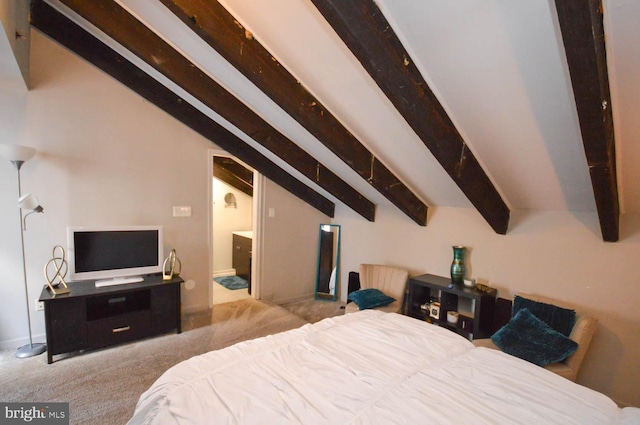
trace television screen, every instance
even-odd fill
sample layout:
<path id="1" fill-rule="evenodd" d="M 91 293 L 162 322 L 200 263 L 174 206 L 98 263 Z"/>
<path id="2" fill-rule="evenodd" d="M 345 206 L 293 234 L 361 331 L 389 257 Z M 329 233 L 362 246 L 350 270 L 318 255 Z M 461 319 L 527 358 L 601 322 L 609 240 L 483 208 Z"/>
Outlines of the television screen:
<path id="1" fill-rule="evenodd" d="M 106 228 L 68 228 L 69 260 L 71 280 L 100 279 L 116 278 L 162 272 L 163 251 L 162 246 L 162 226 L 122 226 Z"/>
<path id="2" fill-rule="evenodd" d="M 114 270 L 157 265 L 158 239 L 158 230 L 139 230 L 137 231 L 104 231 L 74 232 L 75 260 L 75 272 L 91 272 L 103 270 Z"/>

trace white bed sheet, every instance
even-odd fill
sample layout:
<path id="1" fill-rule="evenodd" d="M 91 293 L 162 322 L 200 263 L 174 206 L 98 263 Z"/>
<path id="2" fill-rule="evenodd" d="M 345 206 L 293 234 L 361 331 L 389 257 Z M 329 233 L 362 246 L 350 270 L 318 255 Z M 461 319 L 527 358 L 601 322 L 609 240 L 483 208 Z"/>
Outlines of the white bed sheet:
<path id="1" fill-rule="evenodd" d="M 558 376 L 544 369 L 495 350 L 474 347 L 469 341 L 445 329 L 398 314 L 368 310 L 326 320 L 287 332 L 240 343 L 233 346 L 194 357 L 171 368 L 141 396 L 130 424 L 413 424 L 418 423 L 441 424 L 640 424 L 640 409 L 631 408 L 621 409 L 608 397 Z"/>

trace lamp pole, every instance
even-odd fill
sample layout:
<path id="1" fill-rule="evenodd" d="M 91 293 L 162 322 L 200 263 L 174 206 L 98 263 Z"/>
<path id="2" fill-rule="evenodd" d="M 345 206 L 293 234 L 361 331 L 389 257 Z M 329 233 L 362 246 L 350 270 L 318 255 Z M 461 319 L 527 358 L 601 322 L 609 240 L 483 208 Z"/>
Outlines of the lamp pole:
<path id="1" fill-rule="evenodd" d="M 46 345 L 41 343 L 33 343 L 31 323 L 28 286 L 24 237 L 23 216 L 23 211 L 21 207 L 19 209 L 20 228 L 21 242 L 21 248 L 23 268 L 23 273 L 27 314 L 29 335 L 29 344 L 23 346 L 18 349 L 15 355 L 19 358 L 26 358 L 41 354 L 46 350 Z M 16 167 L 18 175 L 18 194 L 19 200 L 22 196 L 21 189 L 21 183 L 20 170 L 25 161 L 11 161 Z"/>
<path id="2" fill-rule="evenodd" d="M 31 324 L 29 297 L 26 262 L 24 235 L 25 228 L 23 226 L 23 209 L 21 204 L 19 204 L 20 234 L 21 232 L 21 248 L 26 305 L 28 320 L 29 340 L 29 344 L 19 348 L 16 353 L 16 357 L 21 358 L 31 357 L 43 353 L 47 348 L 45 344 L 39 343 L 33 343 Z M 18 175 L 18 191 L 19 201 L 22 196 L 21 189 L 21 176 L 20 171 L 23 164 L 35 155 L 36 150 L 30 147 L 17 145 L 10 145 L 0 144 L 0 156 L 7 158 L 16 168 Z M 42 208 L 36 211 L 37 212 L 42 212 Z"/>

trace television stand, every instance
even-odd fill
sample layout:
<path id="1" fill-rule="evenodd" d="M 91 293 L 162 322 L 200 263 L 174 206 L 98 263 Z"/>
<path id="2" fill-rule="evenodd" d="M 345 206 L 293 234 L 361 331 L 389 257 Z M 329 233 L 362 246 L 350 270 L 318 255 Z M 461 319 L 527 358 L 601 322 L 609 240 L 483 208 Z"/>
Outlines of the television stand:
<path id="1" fill-rule="evenodd" d="M 131 276 L 129 277 L 115 277 L 115 278 L 99 280 L 95 281 L 95 287 L 98 288 L 108 286 L 113 286 L 134 283 L 143 282 L 144 278 L 141 276 Z"/>
<path id="2" fill-rule="evenodd" d="M 142 282 L 112 286 L 97 287 L 93 281 L 84 281 L 68 282 L 69 294 L 53 295 L 45 285 L 39 299 L 44 305 L 48 364 L 53 363 L 53 356 L 83 350 L 97 349 L 173 332 L 181 333 L 181 313 L 180 290 L 181 278 L 175 278 L 169 281 L 163 281 L 162 274 L 144 276 Z"/>

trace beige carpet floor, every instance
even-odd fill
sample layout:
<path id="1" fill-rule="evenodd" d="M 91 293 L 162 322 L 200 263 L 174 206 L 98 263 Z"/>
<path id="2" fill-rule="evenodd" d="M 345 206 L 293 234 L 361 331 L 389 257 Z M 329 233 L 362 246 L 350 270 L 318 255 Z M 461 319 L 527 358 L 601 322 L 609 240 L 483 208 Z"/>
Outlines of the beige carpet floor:
<path id="1" fill-rule="evenodd" d="M 285 308 L 250 299 L 216 305 L 212 311 L 183 317 L 183 333 L 162 336 L 102 350 L 70 355 L 48 365 L 45 354 L 27 359 L 16 359 L 14 350 L 0 350 L 0 402 L 70 402 L 70 424 L 125 424 L 132 415 L 139 396 L 168 368 L 195 355 L 222 348 L 238 342 L 288 330 L 327 317 L 343 314 L 338 303 L 306 301 L 288 304 Z M 291 312 L 296 311 L 305 315 L 298 315 Z"/>
<path id="2" fill-rule="evenodd" d="M 344 308 L 345 304 L 341 302 L 335 302 L 316 300 L 303 300 L 300 301 L 283 304 L 281 306 L 296 315 L 301 317 L 307 321 L 313 323 L 328 317 L 331 317 L 344 314 Z"/>

